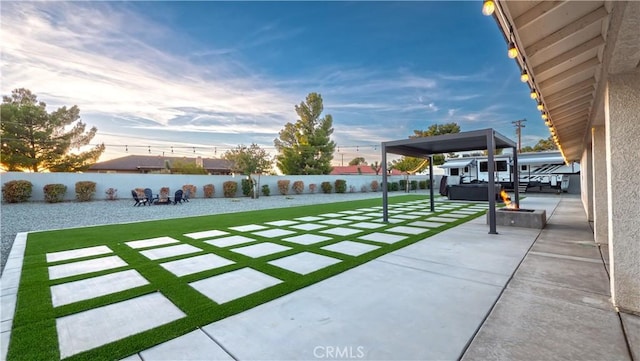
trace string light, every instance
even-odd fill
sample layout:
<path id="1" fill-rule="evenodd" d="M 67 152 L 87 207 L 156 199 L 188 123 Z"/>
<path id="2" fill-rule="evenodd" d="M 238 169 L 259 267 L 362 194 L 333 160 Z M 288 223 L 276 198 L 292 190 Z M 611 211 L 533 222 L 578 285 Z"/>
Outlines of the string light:
<path id="1" fill-rule="evenodd" d="M 541 117 L 543 120 L 547 120 L 548 119 L 548 115 L 547 114 L 543 112 L 541 115 Z"/>
<path id="2" fill-rule="evenodd" d="M 529 75 L 526 69 L 526 68 L 522 70 L 521 76 L 520 78 L 521 82 L 525 83 L 528 82 L 529 78 Z"/>
<path id="3" fill-rule="evenodd" d="M 531 99 L 535 99 L 534 100 L 538 98 L 538 94 L 536 90 L 534 89 L 532 89 L 530 95 Z"/>
<path id="4" fill-rule="evenodd" d="M 495 5 L 494 1 L 490 0 L 484 0 L 483 6 L 482 9 L 482 13 L 486 16 L 490 16 L 494 13 L 495 9 Z"/>
<path id="5" fill-rule="evenodd" d="M 544 109 L 544 104 L 543 106 L 542 102 L 539 101 L 537 105 L 537 109 L 540 111 L 543 111 Z"/>

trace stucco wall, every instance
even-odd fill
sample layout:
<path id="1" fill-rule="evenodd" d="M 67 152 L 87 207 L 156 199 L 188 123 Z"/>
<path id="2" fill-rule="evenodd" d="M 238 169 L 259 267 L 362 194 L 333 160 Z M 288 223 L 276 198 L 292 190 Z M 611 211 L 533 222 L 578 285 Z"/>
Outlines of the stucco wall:
<path id="1" fill-rule="evenodd" d="M 215 198 L 223 197 L 222 188 L 223 182 L 230 180 L 238 182 L 238 189 L 237 196 L 242 196 L 241 183 L 242 176 L 182 175 L 160 174 L 116 174 L 94 173 L 35 173 L 8 172 L 0 174 L 0 180 L 2 184 L 12 180 L 29 180 L 33 185 L 33 191 L 30 201 L 44 201 L 43 187 L 47 184 L 61 183 L 67 186 L 67 191 L 65 195 L 65 200 L 75 200 L 75 183 L 79 181 L 91 181 L 96 182 L 96 192 L 94 200 L 106 199 L 105 191 L 109 188 L 114 188 L 118 190 L 118 198 L 131 198 L 131 189 L 138 188 L 151 188 L 154 193 L 158 193 L 161 187 L 169 187 L 172 194 L 186 184 L 194 184 L 197 188 L 196 198 L 203 197 L 203 186 L 207 184 L 213 184 L 215 188 Z M 293 176 L 260 176 L 260 186 L 267 184 L 270 188 L 271 195 L 279 194 L 276 181 L 283 179 L 290 180 L 290 188 L 294 181 L 302 180 L 305 185 L 304 193 L 310 193 L 308 185 L 314 182 L 317 186 L 316 194 L 321 192 L 320 184 L 325 181 L 329 181 L 333 185 L 336 179 L 343 179 L 347 181 L 347 192 L 352 185 L 356 192 L 361 192 L 361 187 L 366 185 L 367 191 L 371 191 L 370 185 L 372 180 L 382 181 L 382 176 L 355 175 L 349 176 L 344 175 L 336 176 L 322 175 L 308 176 L 297 175 Z M 428 180 L 428 176 L 411 176 L 409 180 Z M 396 182 L 404 178 L 402 176 L 390 176 L 388 182 Z M 440 177 L 435 177 L 437 186 Z M 288 194 L 294 194 L 291 189 Z"/>

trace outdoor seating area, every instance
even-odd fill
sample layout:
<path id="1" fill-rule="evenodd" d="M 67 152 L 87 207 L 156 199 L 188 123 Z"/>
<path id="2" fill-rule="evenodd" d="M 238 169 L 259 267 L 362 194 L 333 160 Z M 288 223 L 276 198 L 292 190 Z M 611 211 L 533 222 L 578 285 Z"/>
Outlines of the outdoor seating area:
<path id="1" fill-rule="evenodd" d="M 150 188 L 143 188 L 145 189 L 138 188 L 131 190 L 131 192 L 134 202 L 133 206 L 170 205 L 176 205 L 185 202 L 189 202 L 190 188 L 185 191 L 181 190 L 177 190 L 174 195 L 173 200 L 169 195 L 169 187 L 162 187 L 159 194 L 154 194 Z"/>

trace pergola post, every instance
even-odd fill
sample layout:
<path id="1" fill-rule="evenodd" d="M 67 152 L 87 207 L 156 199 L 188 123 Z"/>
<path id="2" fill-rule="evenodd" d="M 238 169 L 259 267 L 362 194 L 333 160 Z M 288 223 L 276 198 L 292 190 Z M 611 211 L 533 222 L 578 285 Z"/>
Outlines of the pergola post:
<path id="1" fill-rule="evenodd" d="M 513 169 L 512 170 L 514 182 L 514 188 L 515 206 L 516 208 L 520 208 L 519 192 L 519 174 L 518 155 L 517 148 L 513 148 L 513 166 L 512 164 Z"/>
<path id="2" fill-rule="evenodd" d="M 429 166 L 430 192 L 430 208 L 431 212 L 435 212 L 434 199 L 434 189 L 433 168 L 433 156 L 429 154 Z"/>
<path id="3" fill-rule="evenodd" d="M 488 164 L 488 176 L 489 180 L 488 189 L 488 195 L 489 207 L 488 212 L 490 229 L 488 234 L 497 234 L 496 227 L 496 206 L 495 183 L 495 165 L 494 158 L 495 146 L 495 142 L 493 130 L 489 129 L 487 132 L 487 142 Z"/>
<path id="4" fill-rule="evenodd" d="M 387 182 L 387 167 L 386 146 L 382 142 L 381 147 L 382 156 L 381 154 L 382 184 L 382 189 L 383 193 L 382 197 L 383 215 L 383 222 L 388 223 L 388 205 Z"/>

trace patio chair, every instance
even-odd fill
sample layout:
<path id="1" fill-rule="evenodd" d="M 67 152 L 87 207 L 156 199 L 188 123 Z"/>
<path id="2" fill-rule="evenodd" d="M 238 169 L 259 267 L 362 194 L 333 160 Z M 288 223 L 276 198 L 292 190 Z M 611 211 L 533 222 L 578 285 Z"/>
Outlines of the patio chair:
<path id="1" fill-rule="evenodd" d="M 147 200 L 148 205 L 152 205 L 152 204 L 159 199 L 157 195 L 154 198 L 154 196 L 151 189 L 149 188 L 145 188 L 144 191 L 145 196 Z"/>
<path id="2" fill-rule="evenodd" d="M 132 196 L 135 201 L 134 206 L 146 205 L 147 201 L 148 201 L 146 197 L 139 197 L 137 192 L 135 190 L 131 190 L 131 192 Z"/>
<path id="3" fill-rule="evenodd" d="M 175 193 L 174 198 L 174 200 L 173 205 L 181 203 L 183 199 L 183 191 L 181 190 L 177 190 Z"/>
<path id="4" fill-rule="evenodd" d="M 190 194 L 191 190 L 192 189 L 188 188 L 183 192 L 182 201 L 185 202 L 189 202 Z"/>
<path id="5" fill-rule="evenodd" d="M 160 205 L 164 205 L 171 204 L 171 200 L 169 196 L 169 188 L 167 187 L 162 187 L 157 201 L 153 204 Z"/>

